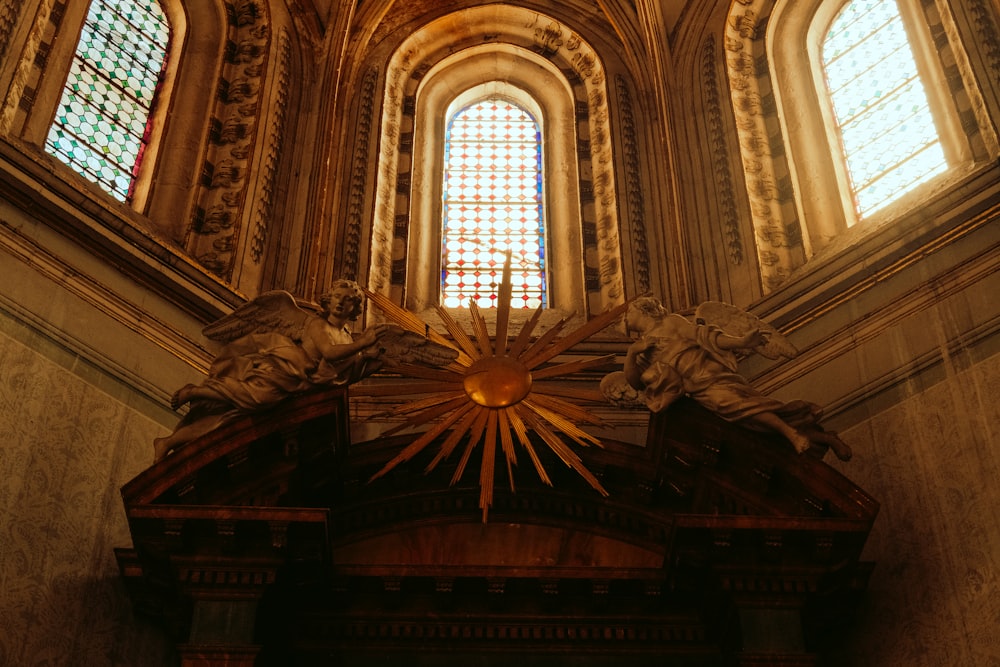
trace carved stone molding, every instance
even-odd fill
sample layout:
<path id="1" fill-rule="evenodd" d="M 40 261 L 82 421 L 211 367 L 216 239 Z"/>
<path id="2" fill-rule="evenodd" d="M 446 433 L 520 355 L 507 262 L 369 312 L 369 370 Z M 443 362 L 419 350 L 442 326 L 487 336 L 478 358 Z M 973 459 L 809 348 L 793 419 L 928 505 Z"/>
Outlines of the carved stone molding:
<path id="1" fill-rule="evenodd" d="M 1000 76 L 1000 31 L 995 20 L 996 14 L 988 0 L 967 0 L 966 5 L 979 39 L 978 43 L 987 60 L 989 66 L 994 75 Z"/>
<path id="2" fill-rule="evenodd" d="M 351 181 L 349 186 L 344 235 L 344 246 L 341 262 L 341 277 L 356 280 L 359 274 L 360 266 L 362 229 L 368 169 L 368 156 L 371 152 L 374 135 L 376 88 L 379 78 L 377 69 L 371 67 L 365 74 L 362 82 L 353 157 L 351 168 Z M 383 284 L 384 276 L 377 281 Z"/>
<path id="3" fill-rule="evenodd" d="M 260 264 L 273 225 L 274 203 L 278 167 L 281 162 L 285 140 L 289 97 L 291 48 L 288 32 L 285 28 L 281 28 L 278 33 L 277 58 L 273 96 L 273 111 L 268 124 L 268 133 L 262 162 L 260 166 L 259 187 L 256 195 L 249 251 L 253 264 Z"/>
<path id="4" fill-rule="evenodd" d="M 984 132 L 982 128 L 991 128 L 993 124 L 965 49 L 953 47 L 962 43 L 950 4 L 937 0 L 921 0 L 920 7 L 931 34 L 931 41 L 944 67 L 945 83 L 948 87 L 948 95 L 954 102 L 960 120 L 960 128 L 965 134 L 972 152 L 979 159 L 987 159 L 998 152 L 998 140 L 995 132 Z M 995 13 L 981 6 L 982 2 L 972 2 L 970 8 L 978 38 L 977 45 L 983 47 L 987 65 L 991 67 L 994 77 L 1000 73 L 1000 46 L 998 40 L 997 27 L 993 20 Z"/>
<path id="5" fill-rule="evenodd" d="M 635 292 L 640 295 L 651 291 L 649 245 L 644 214 L 645 208 L 639 150 L 639 142 L 631 92 L 626 79 L 619 74 L 616 78 L 616 88 L 618 92 L 619 111 L 622 119 L 622 149 L 625 166 L 625 189 L 628 206 L 628 225 L 632 241 L 633 271 L 636 282 Z"/>
<path id="6" fill-rule="evenodd" d="M 23 9 L 24 3 L 17 0 L 2 0 L 0 3 L 0 60 L 5 59 L 10 40 L 14 27 L 17 23 L 21 9 Z"/>
<path id="7" fill-rule="evenodd" d="M 214 121 L 209 129 L 208 140 L 196 202 L 185 244 L 192 256 L 209 271 L 227 280 L 232 277 L 238 246 L 244 242 L 250 245 L 251 257 L 259 257 L 266 231 L 259 208 L 255 220 L 258 226 L 245 230 L 244 212 L 249 208 L 246 202 L 250 181 L 250 168 L 258 137 L 265 71 L 271 44 L 271 30 L 266 4 L 256 0 L 237 0 L 226 4 L 229 21 L 228 41 L 213 110 Z M 278 99 L 278 125 L 283 126 L 284 105 Z M 284 61 L 285 90 L 287 95 L 287 42 L 286 38 Z M 282 74 L 280 70 L 275 74 L 280 98 Z M 265 172 L 263 177 L 267 183 L 274 179 Z M 277 57 L 283 58 L 280 42 Z M 271 127 L 279 135 L 282 127 Z"/>
<path id="8" fill-rule="evenodd" d="M 37 6 L 31 29 L 23 47 L 0 113 L 0 132 L 6 133 L 14 129 L 18 118 L 23 118 L 33 107 L 38 84 L 45 69 L 46 59 L 45 54 L 51 49 L 61 21 L 62 11 L 56 11 L 61 5 L 54 0 L 42 0 Z M 9 47 L 13 28 L 25 5 L 19 0 L 5 0 L 0 9 L 0 19 L 11 24 L 0 35 L 0 57 L 6 61 L 9 57 L 6 52 Z"/>
<path id="9" fill-rule="evenodd" d="M 793 269 L 800 265 L 804 257 L 801 227 L 794 202 L 789 168 L 787 163 L 765 50 L 766 25 L 774 2 L 770 0 L 754 0 L 733 5 L 724 37 L 729 89 L 739 138 L 762 279 L 766 291 L 771 291 L 783 283 Z"/>
<path id="10" fill-rule="evenodd" d="M 731 264 L 736 265 L 742 264 L 744 256 L 740 217 L 737 211 L 736 195 L 732 175 L 728 145 L 724 138 L 726 134 L 722 120 L 723 110 L 721 104 L 718 64 L 720 59 L 714 36 L 709 36 L 703 48 L 702 71 L 703 92 L 706 104 L 709 137 L 717 200 L 719 205 L 721 230 L 725 245 L 726 255 Z"/>

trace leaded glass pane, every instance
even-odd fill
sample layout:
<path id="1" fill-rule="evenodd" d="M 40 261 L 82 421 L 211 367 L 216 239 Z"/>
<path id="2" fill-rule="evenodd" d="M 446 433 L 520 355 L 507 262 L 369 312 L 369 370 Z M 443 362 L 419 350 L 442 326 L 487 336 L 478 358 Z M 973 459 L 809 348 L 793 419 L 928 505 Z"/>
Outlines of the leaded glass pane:
<path id="1" fill-rule="evenodd" d="M 464 108 L 453 116 L 447 128 L 443 200 L 444 224 L 442 251 L 442 302 L 445 307 L 466 307 L 471 297 L 481 308 L 495 307 L 506 251 L 512 252 L 512 275 L 513 307 L 535 308 L 546 304 L 545 237 L 542 212 L 541 139 L 538 123 L 523 108 L 502 99 L 487 99 Z"/>
<path id="2" fill-rule="evenodd" d="M 840 132 L 843 150 L 852 183 L 856 208 L 862 218 L 920 184 L 945 171 L 948 165 L 896 2 L 879 0 L 861 2 L 856 0 L 844 6 L 831 25 L 823 45 L 823 63 L 827 86 Z"/>
<path id="3" fill-rule="evenodd" d="M 165 63 L 170 33 L 166 17 L 156 0 L 92 0 L 55 118 L 46 142 L 46 150 L 107 190 L 118 199 L 126 201 L 147 137 L 147 126 L 161 72 Z"/>

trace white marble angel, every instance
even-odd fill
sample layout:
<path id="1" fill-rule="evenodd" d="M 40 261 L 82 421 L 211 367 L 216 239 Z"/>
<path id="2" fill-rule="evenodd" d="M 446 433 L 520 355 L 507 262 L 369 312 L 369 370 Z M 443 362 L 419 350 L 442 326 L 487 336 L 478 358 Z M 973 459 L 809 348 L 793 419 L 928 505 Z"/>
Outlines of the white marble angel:
<path id="1" fill-rule="evenodd" d="M 828 447 L 843 461 L 851 458 L 851 450 L 838 436 L 819 427 L 820 407 L 805 401 L 783 402 L 759 393 L 737 370 L 738 354 L 757 352 L 769 358 L 794 357 L 798 352 L 781 333 L 755 316 L 725 303 L 708 301 L 697 308 L 692 318 L 667 311 L 656 298 L 642 296 L 631 303 L 625 316 L 628 330 L 639 334 L 639 339 L 629 347 L 622 373 L 601 383 L 609 400 L 620 401 L 633 389 L 638 399 L 654 412 L 662 411 L 682 396 L 688 396 L 723 418 L 758 430 L 775 432 L 785 437 L 800 454 L 815 444 Z"/>
<path id="2" fill-rule="evenodd" d="M 210 367 L 207 378 L 200 384 L 187 384 L 171 397 L 174 410 L 190 403 L 190 409 L 171 434 L 154 441 L 154 459 L 159 460 L 180 445 L 190 441 L 241 415 L 271 406 L 292 395 L 318 386 L 353 383 L 373 373 L 387 362 L 413 362 L 445 366 L 458 355 L 455 351 L 395 326 L 382 324 L 370 327 L 357 337 L 352 336 L 346 325 L 361 314 L 365 296 L 359 285 L 351 280 L 339 280 L 319 299 L 321 310 L 318 314 L 301 307 L 287 291 L 272 291 L 264 293 L 202 330 L 207 337 L 224 345 Z"/>

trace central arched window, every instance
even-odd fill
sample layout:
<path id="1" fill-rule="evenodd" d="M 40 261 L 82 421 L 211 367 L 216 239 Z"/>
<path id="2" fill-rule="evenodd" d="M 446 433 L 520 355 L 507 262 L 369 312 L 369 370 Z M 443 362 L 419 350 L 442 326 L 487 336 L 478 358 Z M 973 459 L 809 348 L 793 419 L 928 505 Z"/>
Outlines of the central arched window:
<path id="1" fill-rule="evenodd" d="M 86 18 L 59 105 L 45 144 L 46 151 L 63 161 L 83 176 L 97 183 L 118 199 L 124 201 L 129 197 L 150 131 L 148 124 L 166 58 L 171 29 L 157 0 L 93 0 Z"/>
<path id="2" fill-rule="evenodd" d="M 841 9 L 830 26 L 822 45 L 822 65 L 852 188 L 853 197 L 858 216 L 862 218 L 948 169 L 948 163 L 896 1 L 850 2 Z"/>
<path id="3" fill-rule="evenodd" d="M 496 307 L 497 293 L 507 252 L 511 252 L 512 307 L 535 308 L 547 305 L 546 252 L 542 183 L 541 129 L 538 122 L 525 108 L 499 97 L 490 97 L 462 107 L 449 117 L 445 137 L 441 279 L 441 304 L 450 308 L 467 306 L 471 298 L 481 307 Z"/>

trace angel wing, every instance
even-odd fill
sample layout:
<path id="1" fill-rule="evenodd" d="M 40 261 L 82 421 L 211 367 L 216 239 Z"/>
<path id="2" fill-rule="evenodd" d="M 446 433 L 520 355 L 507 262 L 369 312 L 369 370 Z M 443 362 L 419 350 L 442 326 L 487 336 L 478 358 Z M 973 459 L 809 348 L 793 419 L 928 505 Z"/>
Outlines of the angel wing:
<path id="1" fill-rule="evenodd" d="M 695 311 L 695 318 L 698 322 L 717 326 L 727 334 L 737 336 L 743 335 L 753 330 L 759 330 L 767 336 L 767 342 L 753 350 L 769 359 L 788 358 L 794 358 L 799 352 L 790 341 L 774 327 L 752 314 L 730 304 L 716 301 L 708 301 L 699 305 Z"/>
<path id="2" fill-rule="evenodd" d="M 415 332 L 408 331 L 394 325 L 388 325 L 387 330 L 379 338 L 378 346 L 384 351 L 380 355 L 387 363 L 406 364 L 414 363 L 431 366 L 441 367 L 446 366 L 456 359 L 459 353 L 456 349 L 433 341 Z"/>
<path id="3" fill-rule="evenodd" d="M 300 340 L 305 326 L 315 316 L 298 306 L 296 301 L 290 293 L 280 290 L 275 290 L 263 293 L 236 309 L 228 315 L 206 326 L 201 332 L 210 339 L 225 344 L 250 333 L 280 333 L 294 340 Z"/>

